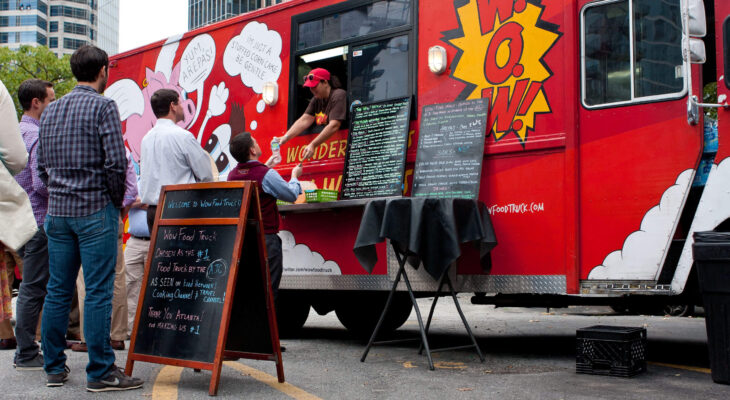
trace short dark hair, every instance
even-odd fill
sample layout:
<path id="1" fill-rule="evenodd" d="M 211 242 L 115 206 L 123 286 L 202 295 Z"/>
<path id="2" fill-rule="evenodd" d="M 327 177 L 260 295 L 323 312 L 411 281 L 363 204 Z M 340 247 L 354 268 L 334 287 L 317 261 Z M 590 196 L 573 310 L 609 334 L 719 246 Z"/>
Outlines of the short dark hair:
<path id="1" fill-rule="evenodd" d="M 23 110 L 26 111 L 30 110 L 33 98 L 37 98 L 41 101 L 44 101 L 47 96 L 47 88 L 52 88 L 53 86 L 50 82 L 38 79 L 28 79 L 20 84 L 18 91 L 18 98 Z"/>
<path id="2" fill-rule="evenodd" d="M 179 101 L 179 94 L 175 90 L 169 89 L 158 89 L 152 96 L 150 100 L 151 106 L 155 116 L 158 118 L 164 117 L 168 115 L 170 111 L 170 105 Z"/>
<path id="3" fill-rule="evenodd" d="M 107 53 L 103 50 L 93 45 L 83 45 L 74 52 L 70 59 L 70 64 L 72 72 L 78 81 L 83 82 L 94 82 L 101 69 L 109 66 L 109 61 Z"/>
<path id="4" fill-rule="evenodd" d="M 237 135 L 230 141 L 229 148 L 231 154 L 236 161 L 240 163 L 244 163 L 249 161 L 250 154 L 250 150 L 254 145 L 254 141 L 250 132 L 244 132 Z"/>

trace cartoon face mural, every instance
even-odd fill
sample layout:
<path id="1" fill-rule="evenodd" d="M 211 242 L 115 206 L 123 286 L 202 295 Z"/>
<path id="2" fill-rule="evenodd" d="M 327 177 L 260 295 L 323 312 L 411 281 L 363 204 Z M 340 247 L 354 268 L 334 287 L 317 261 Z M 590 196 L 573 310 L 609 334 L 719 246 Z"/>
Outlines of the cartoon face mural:
<path id="1" fill-rule="evenodd" d="M 141 90 L 143 105 L 143 112 L 140 114 L 133 114 L 127 118 L 126 129 L 124 133 L 124 138 L 127 143 L 136 162 L 139 162 L 141 153 L 141 141 L 144 136 L 155 124 L 157 120 L 151 108 L 150 101 L 151 96 L 158 90 L 163 89 L 171 89 L 177 91 L 180 96 L 180 102 L 184 111 L 184 119 L 177 124 L 182 127 L 187 127 L 193 120 L 196 108 L 193 101 L 185 98 L 185 93 L 178 83 L 180 72 L 180 66 L 179 64 L 173 68 L 169 81 L 164 73 L 153 71 L 147 67 L 145 81 Z"/>
<path id="2" fill-rule="evenodd" d="M 535 129 L 535 115 L 552 112 L 543 84 L 553 75 L 543 59 L 561 36 L 557 26 L 546 22 L 540 18 L 544 8 L 538 0 L 507 2 L 483 1 L 477 4 L 477 0 L 471 0 L 457 9 L 460 27 L 455 30 L 444 32 L 442 40 L 459 50 L 452 67 L 451 77 L 468 85 L 458 99 L 491 98 L 489 125 L 497 142 L 512 132 L 523 146 L 528 139 L 528 132 Z"/>

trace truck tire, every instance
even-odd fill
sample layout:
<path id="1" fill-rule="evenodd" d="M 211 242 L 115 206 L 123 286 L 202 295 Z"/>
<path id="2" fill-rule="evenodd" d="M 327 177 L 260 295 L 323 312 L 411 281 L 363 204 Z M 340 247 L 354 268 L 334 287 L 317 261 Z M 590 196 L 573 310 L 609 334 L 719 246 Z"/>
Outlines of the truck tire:
<path id="1" fill-rule="evenodd" d="M 310 306 L 309 302 L 304 296 L 285 292 L 279 292 L 279 297 L 276 303 L 276 310 L 278 330 L 281 337 L 293 337 L 297 336 L 309 316 Z"/>
<path id="2" fill-rule="evenodd" d="M 343 297 L 335 307 L 335 312 L 338 319 L 351 333 L 361 338 L 370 338 L 387 301 L 388 293 L 382 292 L 373 292 Z M 381 338 L 388 335 L 403 325 L 410 315 L 412 308 L 410 297 L 407 293 L 397 292 L 395 294 L 378 336 Z"/>

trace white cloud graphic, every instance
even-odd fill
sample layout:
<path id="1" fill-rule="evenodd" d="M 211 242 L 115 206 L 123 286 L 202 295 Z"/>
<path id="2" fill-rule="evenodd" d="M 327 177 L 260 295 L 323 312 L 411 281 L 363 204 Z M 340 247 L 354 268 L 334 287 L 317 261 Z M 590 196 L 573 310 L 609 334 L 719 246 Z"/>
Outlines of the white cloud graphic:
<path id="1" fill-rule="evenodd" d="M 223 65 L 226 72 L 233 77 L 240 74 L 242 82 L 245 86 L 251 87 L 256 93 L 262 93 L 263 84 L 268 81 L 276 82 L 281 72 L 282 63 L 279 57 L 282 49 L 282 40 L 278 32 L 268 29 L 266 24 L 254 21 L 247 24 L 238 36 L 231 39 L 226 46 L 223 57 Z"/>
<path id="2" fill-rule="evenodd" d="M 659 205 L 653 207 L 645 215 L 641 223 L 640 230 L 633 232 L 627 237 L 621 250 L 611 252 L 604 260 L 602 264 L 592 269 L 587 279 L 596 280 L 654 280 L 664 258 L 665 251 L 674 233 L 680 209 L 683 204 L 693 176 L 694 170 L 689 168 L 681 173 L 674 184 L 667 189 L 662 196 Z"/>
<path id="3" fill-rule="evenodd" d="M 727 182 L 730 182 L 730 156 L 713 165 L 709 175 L 693 221 L 689 232 L 672 281 L 672 291 L 679 294 L 684 290 L 693 262 L 692 246 L 694 242 L 693 236 L 694 232 L 710 231 L 715 229 L 718 225 L 730 217 L 730 193 L 727 189 Z"/>
<path id="4" fill-rule="evenodd" d="M 341 275 L 341 270 L 337 263 L 328 260 L 326 262 L 320 253 L 311 251 L 309 247 L 303 244 L 297 244 L 293 234 L 288 231 L 282 230 L 278 234 L 282 241 L 283 263 L 283 275 Z"/>

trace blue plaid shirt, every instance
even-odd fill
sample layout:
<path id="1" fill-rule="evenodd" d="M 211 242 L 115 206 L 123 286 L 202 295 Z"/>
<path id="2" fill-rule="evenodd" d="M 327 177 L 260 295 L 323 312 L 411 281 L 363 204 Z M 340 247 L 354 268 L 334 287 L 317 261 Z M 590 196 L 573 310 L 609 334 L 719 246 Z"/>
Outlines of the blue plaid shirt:
<path id="1" fill-rule="evenodd" d="M 49 196 L 48 215 L 70 217 L 86 216 L 100 210 L 111 201 L 117 208 L 121 208 L 125 187 L 125 173 L 127 165 L 118 108 L 114 101 L 99 94 L 91 87 L 79 84 L 71 92 L 49 105 L 42 115 L 37 150 L 39 176 L 48 188 Z"/>

